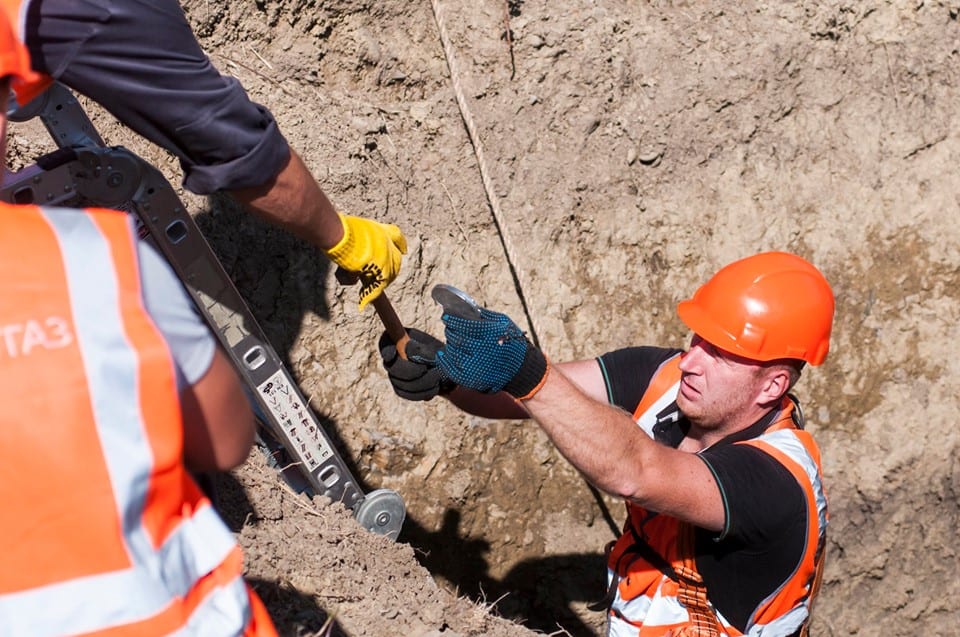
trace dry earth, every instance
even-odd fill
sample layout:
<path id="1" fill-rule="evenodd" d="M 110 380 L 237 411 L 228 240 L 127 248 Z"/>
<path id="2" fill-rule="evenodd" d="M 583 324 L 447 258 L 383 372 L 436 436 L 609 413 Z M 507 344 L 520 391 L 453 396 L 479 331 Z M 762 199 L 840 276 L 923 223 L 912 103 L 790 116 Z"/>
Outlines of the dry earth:
<path id="1" fill-rule="evenodd" d="M 331 0 L 184 0 L 188 15 L 211 58 L 271 111 L 339 208 L 401 225 L 411 248 L 390 296 L 407 323 L 439 334 L 439 312 L 428 296 L 433 284 L 449 281 L 524 323 L 554 359 L 589 357 L 626 344 L 683 344 L 687 336 L 672 309 L 710 273 L 733 258 L 768 249 L 794 250 L 819 264 L 835 287 L 838 301 L 833 351 L 825 366 L 807 371 L 798 391 L 823 451 L 831 506 L 828 563 L 812 635 L 956 635 L 960 624 L 960 582 L 955 537 L 960 520 L 958 447 L 960 211 L 960 30 L 958 1 L 675 2 L 504 0 Z M 372 312 L 357 314 L 352 291 L 338 287 L 326 261 L 310 248 L 222 204 L 185 195 L 205 233 L 366 489 L 389 487 L 403 495 L 409 517 L 397 543 L 361 530 L 341 505 L 310 501 L 289 491 L 258 454 L 223 482 L 223 510 L 246 550 L 249 577 L 266 600 L 284 636 L 317 634 L 329 616 L 338 635 L 599 635 L 603 618 L 585 605 L 601 595 L 601 548 L 623 516 L 618 502 L 597 499 L 531 423 L 489 422 L 459 414 L 441 401 L 411 405 L 392 395 L 374 346 L 381 330 Z M 150 157 L 178 184 L 176 163 L 94 111 L 104 137 Z M 26 127 L 13 146 L 30 151 L 40 137 Z"/>

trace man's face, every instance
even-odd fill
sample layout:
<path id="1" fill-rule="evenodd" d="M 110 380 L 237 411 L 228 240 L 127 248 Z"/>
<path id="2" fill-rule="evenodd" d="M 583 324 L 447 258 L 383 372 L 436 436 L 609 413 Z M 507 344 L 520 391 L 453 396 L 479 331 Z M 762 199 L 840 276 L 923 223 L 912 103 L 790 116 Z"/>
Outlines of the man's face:
<path id="1" fill-rule="evenodd" d="M 716 429 L 732 423 L 740 424 L 743 414 L 756 405 L 761 386 L 763 370 L 762 364 L 715 347 L 695 334 L 689 348 L 682 356 L 679 367 L 682 373 L 677 399 L 678 407 L 693 424 L 705 429 Z"/>

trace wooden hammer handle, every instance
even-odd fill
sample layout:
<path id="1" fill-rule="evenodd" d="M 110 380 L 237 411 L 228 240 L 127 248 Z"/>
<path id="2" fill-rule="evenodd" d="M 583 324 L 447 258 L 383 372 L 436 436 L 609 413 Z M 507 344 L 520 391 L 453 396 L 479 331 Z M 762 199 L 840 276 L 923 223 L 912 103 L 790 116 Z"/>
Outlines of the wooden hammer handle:
<path id="1" fill-rule="evenodd" d="M 402 359 L 407 360 L 405 349 L 410 337 L 384 291 L 379 296 L 371 301 L 387 333 L 394 342 L 398 353 Z M 341 285 L 349 286 L 357 283 L 358 279 L 356 273 L 350 272 L 338 267 L 335 273 L 336 278 Z"/>
<path id="2" fill-rule="evenodd" d="M 407 358 L 405 350 L 409 337 L 405 327 L 394 309 L 385 292 L 382 292 L 372 303 L 387 333 L 395 343 L 398 354 L 404 359 Z"/>

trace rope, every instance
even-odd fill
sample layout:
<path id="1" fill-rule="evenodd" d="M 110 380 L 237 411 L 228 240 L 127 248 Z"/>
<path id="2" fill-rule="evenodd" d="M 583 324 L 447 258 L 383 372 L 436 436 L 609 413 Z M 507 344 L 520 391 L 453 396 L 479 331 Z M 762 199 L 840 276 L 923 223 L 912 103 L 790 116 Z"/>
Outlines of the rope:
<path id="1" fill-rule="evenodd" d="M 498 199 L 495 194 L 484 156 L 482 144 L 460 82 L 458 68 L 446 29 L 438 0 L 431 0 L 434 15 L 458 106 L 476 156 L 488 203 L 492 212 L 495 226 L 505 252 L 505 256 L 527 321 L 531 340 L 536 346 L 540 348 L 537 324 L 530 312 L 523 289 L 520 270 L 516 267 L 513 257 L 514 252 Z M 601 494 L 592 484 L 586 482 L 587 487 L 594 498 L 605 521 L 615 537 L 619 536 L 620 530 Z"/>
<path id="2" fill-rule="evenodd" d="M 481 141 L 461 85 L 459 71 L 445 26 L 444 20 L 438 0 L 431 0 L 435 19 L 437 24 L 444 53 L 459 110 L 474 150 L 486 196 L 513 280 L 515 289 L 520 300 L 528 325 L 531 341 L 539 347 L 539 328 L 531 313 L 525 296 L 521 270 L 517 266 L 513 256 L 514 251 L 498 198 L 496 197 L 487 166 Z"/>

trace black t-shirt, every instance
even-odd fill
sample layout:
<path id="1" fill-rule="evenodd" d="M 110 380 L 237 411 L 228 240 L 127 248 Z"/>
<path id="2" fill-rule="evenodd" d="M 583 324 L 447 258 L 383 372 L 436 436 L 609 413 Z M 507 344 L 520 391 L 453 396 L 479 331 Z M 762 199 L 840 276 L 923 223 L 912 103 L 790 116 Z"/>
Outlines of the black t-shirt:
<path id="1" fill-rule="evenodd" d="M 745 430 L 719 442 L 699 454 L 713 472 L 722 494 L 726 512 L 725 528 L 720 535 L 697 527 L 695 546 L 697 567 L 704 580 L 710 600 L 728 621 L 743 632 L 753 612 L 791 576 L 801 560 L 805 545 L 808 520 L 806 499 L 801 487 L 787 469 L 772 457 L 756 447 L 732 443 L 759 436 L 770 424 L 772 414 Z M 681 350 L 650 347 L 632 347 L 611 352 L 598 358 L 606 381 L 609 402 L 633 413 L 657 369 Z M 657 441 L 676 447 L 690 426 L 673 403 L 660 413 L 654 428 Z"/>

